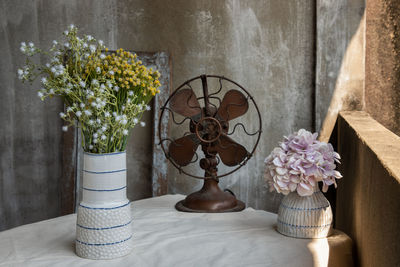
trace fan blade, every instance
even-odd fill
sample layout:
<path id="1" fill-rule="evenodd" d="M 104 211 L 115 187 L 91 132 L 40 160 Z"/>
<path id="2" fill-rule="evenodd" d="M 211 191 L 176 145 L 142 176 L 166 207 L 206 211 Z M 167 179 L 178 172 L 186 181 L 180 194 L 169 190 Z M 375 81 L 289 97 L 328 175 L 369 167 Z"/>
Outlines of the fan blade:
<path id="1" fill-rule="evenodd" d="M 232 89 L 226 93 L 222 101 L 217 113 L 217 117 L 218 117 L 223 120 L 228 121 L 238 117 L 246 113 L 248 109 L 249 104 L 246 98 L 240 91 Z"/>
<path id="2" fill-rule="evenodd" d="M 198 101 L 195 94 L 192 89 L 183 89 L 179 91 L 171 98 L 170 102 L 170 106 L 171 110 L 183 116 L 192 118 L 193 117 L 197 117 L 197 115 L 201 114 L 202 110 Z"/>
<path id="3" fill-rule="evenodd" d="M 170 143 L 168 153 L 171 158 L 179 165 L 181 166 L 185 166 L 189 164 L 191 162 L 199 144 L 199 142 L 195 134 L 191 134 L 180 138 L 175 140 L 175 141 Z"/>
<path id="4" fill-rule="evenodd" d="M 249 154 L 245 147 L 237 143 L 227 136 L 223 134 L 222 134 L 219 139 L 219 143 L 215 146 L 215 148 L 219 155 L 223 163 L 228 166 L 235 166 L 242 162 Z"/>

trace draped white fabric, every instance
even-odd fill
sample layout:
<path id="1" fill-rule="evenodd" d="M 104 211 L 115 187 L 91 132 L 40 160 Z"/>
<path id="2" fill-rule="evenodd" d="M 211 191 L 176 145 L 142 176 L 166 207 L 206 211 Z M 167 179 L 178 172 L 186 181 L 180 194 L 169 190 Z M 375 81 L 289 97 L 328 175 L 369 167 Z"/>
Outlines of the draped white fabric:
<path id="1" fill-rule="evenodd" d="M 127 256 L 112 260 L 95 261 L 79 258 L 74 252 L 74 246 L 76 215 L 74 214 L 23 226 L 0 232 L 0 266 L 141 266 L 284 266 L 328 266 L 328 261 L 340 261 L 342 266 L 348 266 L 342 264 L 351 264 L 351 240 L 345 235 L 339 232 L 335 232 L 334 236 L 327 239 L 297 239 L 283 236 L 275 230 L 277 215 L 270 213 L 249 208 L 239 213 L 209 214 L 198 214 L 177 212 L 174 208 L 175 203 L 185 197 L 181 195 L 168 195 L 164 196 L 132 202 L 133 220 L 133 238 L 134 248 L 132 253 Z"/>

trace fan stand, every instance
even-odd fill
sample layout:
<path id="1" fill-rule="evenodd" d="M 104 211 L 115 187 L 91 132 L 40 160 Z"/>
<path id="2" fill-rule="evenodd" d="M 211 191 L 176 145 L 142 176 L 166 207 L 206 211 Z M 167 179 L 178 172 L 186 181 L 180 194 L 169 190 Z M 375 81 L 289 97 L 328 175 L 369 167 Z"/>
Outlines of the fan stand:
<path id="1" fill-rule="evenodd" d="M 245 204 L 241 201 L 237 200 L 235 196 L 228 192 L 224 192 L 219 188 L 218 183 L 215 179 L 205 179 L 202 189 L 189 195 L 183 200 L 178 202 L 174 207 L 179 211 L 187 212 L 208 213 L 235 212 L 243 210 L 245 208 Z"/>
<path id="2" fill-rule="evenodd" d="M 218 178 L 204 178 L 204 183 L 202 188 L 198 191 L 190 194 L 183 200 L 178 202 L 174 207 L 179 211 L 187 212 L 210 213 L 235 212 L 242 211 L 245 207 L 245 204 L 241 201 L 236 199 L 236 197 L 231 193 L 222 191 L 218 185 Z M 204 146 L 202 149 L 206 157 L 200 160 L 200 167 L 205 170 L 205 177 L 217 177 L 217 167 L 218 162 L 216 158 L 216 152 L 209 149 L 209 146 Z"/>

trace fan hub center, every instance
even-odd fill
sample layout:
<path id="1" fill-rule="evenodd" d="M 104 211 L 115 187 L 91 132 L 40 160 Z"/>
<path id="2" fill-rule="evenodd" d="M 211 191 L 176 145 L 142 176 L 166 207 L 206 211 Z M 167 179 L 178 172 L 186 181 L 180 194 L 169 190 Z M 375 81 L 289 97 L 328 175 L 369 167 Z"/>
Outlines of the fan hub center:
<path id="1" fill-rule="evenodd" d="M 222 127 L 219 121 L 216 119 L 212 117 L 204 117 L 197 123 L 195 128 L 195 132 L 199 140 L 206 143 L 211 143 L 216 141 L 220 136 L 222 132 Z"/>

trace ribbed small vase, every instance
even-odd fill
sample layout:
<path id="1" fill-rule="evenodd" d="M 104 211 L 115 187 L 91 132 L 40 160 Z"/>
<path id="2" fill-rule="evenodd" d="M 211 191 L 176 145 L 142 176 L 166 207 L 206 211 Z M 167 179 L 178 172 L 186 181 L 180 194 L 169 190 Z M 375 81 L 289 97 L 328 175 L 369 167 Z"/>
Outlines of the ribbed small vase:
<path id="1" fill-rule="evenodd" d="M 332 210 L 329 202 L 316 185 L 313 195 L 301 197 L 297 192 L 292 192 L 284 197 L 279 207 L 277 229 L 281 234 L 292 237 L 301 238 L 323 238 L 329 236 L 332 226 Z"/>
<path id="2" fill-rule="evenodd" d="M 78 256 L 91 259 L 110 259 L 123 256 L 131 252 L 132 248 L 132 234 L 130 201 L 126 198 L 126 152 L 118 152 L 107 154 L 98 154 L 84 153 L 83 182 L 82 191 L 83 195 L 78 210 L 76 232 L 76 252 Z"/>

